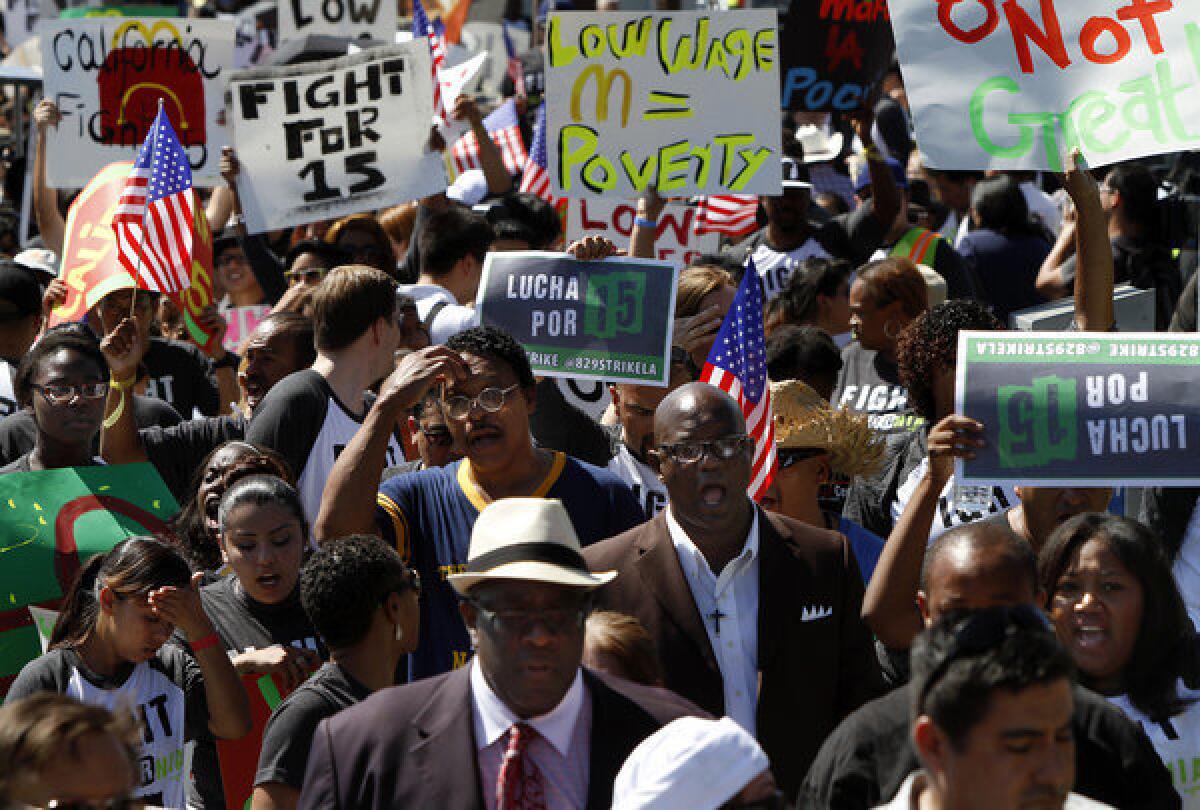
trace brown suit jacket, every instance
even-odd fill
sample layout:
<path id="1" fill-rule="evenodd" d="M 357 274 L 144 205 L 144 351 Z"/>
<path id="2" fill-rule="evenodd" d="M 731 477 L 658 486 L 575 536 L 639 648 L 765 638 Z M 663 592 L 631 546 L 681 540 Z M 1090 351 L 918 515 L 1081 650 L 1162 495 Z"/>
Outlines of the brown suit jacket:
<path id="1" fill-rule="evenodd" d="M 756 734 L 770 760 L 778 783 L 788 796 L 794 795 L 824 739 L 846 715 L 884 690 L 869 631 L 860 618 L 863 584 L 847 538 L 760 509 L 758 647 L 759 689 Z M 582 550 L 592 571 L 618 570 L 617 579 L 597 591 L 598 607 L 625 613 L 638 618 L 654 638 L 665 673 L 666 687 L 715 715 L 724 715 L 724 692 L 720 670 L 667 528 L 664 513 L 652 521 Z"/>
<path id="2" fill-rule="evenodd" d="M 391 810 L 395 808 L 434 808 L 438 810 L 485 810 L 479 777 L 468 666 L 449 673 L 382 690 L 360 703 L 322 721 L 317 727 L 308 759 L 299 808 L 355 810 Z M 642 686 L 585 669 L 583 678 L 593 700 L 587 810 L 610 808 L 616 774 L 633 748 L 663 725 L 683 715 L 705 716 L 699 708 L 665 690 Z"/>

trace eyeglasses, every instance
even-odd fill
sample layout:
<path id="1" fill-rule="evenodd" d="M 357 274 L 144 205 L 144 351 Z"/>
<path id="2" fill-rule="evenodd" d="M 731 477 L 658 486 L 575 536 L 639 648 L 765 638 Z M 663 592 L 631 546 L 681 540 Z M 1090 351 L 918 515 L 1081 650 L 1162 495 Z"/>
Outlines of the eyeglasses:
<path id="1" fill-rule="evenodd" d="M 248 260 L 246 256 L 242 254 L 237 254 L 226 252 L 221 255 L 215 262 L 217 267 L 222 267 L 233 264 L 247 264 Z"/>
<path id="2" fill-rule="evenodd" d="M 963 658 L 980 654 L 1000 645 L 1005 639 L 1019 631 L 1053 632 L 1048 620 L 1040 610 L 1029 605 L 997 607 L 970 613 L 956 625 L 952 640 L 944 656 L 928 675 L 921 690 L 918 706 L 923 709 L 927 696 L 932 689 L 945 675 L 954 662 Z"/>
<path id="3" fill-rule="evenodd" d="M 794 465 L 799 462 L 820 456 L 826 453 L 825 449 L 817 448 L 788 448 L 784 449 L 777 449 L 776 453 L 779 469 L 786 469 Z"/>
<path id="4" fill-rule="evenodd" d="M 61 406 L 70 404 L 77 397 L 83 400 L 93 400 L 105 398 L 109 385 L 104 382 L 92 382 L 75 385 L 30 385 L 31 388 L 38 391 L 48 403 L 54 406 Z"/>
<path id="5" fill-rule="evenodd" d="M 323 268 L 315 268 L 304 270 L 288 270 L 284 275 L 288 282 L 289 286 L 295 286 L 301 283 L 306 283 L 315 285 L 321 282 L 328 271 Z"/>
<path id="6" fill-rule="evenodd" d="M 663 444 L 658 447 L 659 452 L 681 464 L 690 464 L 699 462 L 706 455 L 721 461 L 729 460 L 744 452 L 752 446 L 753 440 L 744 434 L 707 441 L 682 442 L 671 444 Z"/>
<path id="7" fill-rule="evenodd" d="M 468 600 L 482 617 L 495 628 L 498 633 L 513 637 L 523 637 L 529 635 L 538 623 L 542 623 L 552 634 L 559 635 L 582 628 L 591 607 L 587 603 L 571 608 L 561 608 L 537 610 L 489 610 L 474 602 Z"/>
<path id="8" fill-rule="evenodd" d="M 496 413 L 504 407 L 507 396 L 518 388 L 520 384 L 515 384 L 503 389 L 494 387 L 483 389 L 475 399 L 460 395 L 443 400 L 443 405 L 447 416 L 457 421 L 466 419 L 473 408 L 477 407 L 488 413 Z"/>
<path id="9" fill-rule="evenodd" d="M 420 426 L 419 431 L 431 445 L 446 447 L 453 445 L 453 437 L 449 430 L 444 428 L 434 428 L 428 429 Z"/>

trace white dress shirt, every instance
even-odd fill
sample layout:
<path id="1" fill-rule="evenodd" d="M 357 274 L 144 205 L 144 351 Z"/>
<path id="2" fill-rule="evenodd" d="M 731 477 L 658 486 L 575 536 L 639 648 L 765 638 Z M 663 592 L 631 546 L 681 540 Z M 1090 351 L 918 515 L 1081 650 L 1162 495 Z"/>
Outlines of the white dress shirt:
<path id="1" fill-rule="evenodd" d="M 574 680 L 560 704 L 547 714 L 524 720 L 516 716 L 492 690 L 476 658 L 470 664 L 470 680 L 475 741 L 485 807 L 496 807 L 496 785 L 508 743 L 508 731 L 515 723 L 524 722 L 541 735 L 531 741 L 526 751 L 541 772 L 547 810 L 582 810 L 586 807 L 589 779 L 591 715 L 591 697 L 583 682 L 581 670 L 577 670 Z"/>
<path id="2" fill-rule="evenodd" d="M 666 509 L 667 527 L 694 600 L 697 606 L 722 675 L 725 713 L 752 735 L 756 734 L 756 711 L 758 692 L 757 642 L 759 595 L 759 527 L 756 509 L 742 552 L 727 564 L 719 575 L 714 575 L 703 553 L 695 546 L 674 517 L 672 506 Z M 717 610 L 721 614 L 719 620 L 713 617 Z"/>

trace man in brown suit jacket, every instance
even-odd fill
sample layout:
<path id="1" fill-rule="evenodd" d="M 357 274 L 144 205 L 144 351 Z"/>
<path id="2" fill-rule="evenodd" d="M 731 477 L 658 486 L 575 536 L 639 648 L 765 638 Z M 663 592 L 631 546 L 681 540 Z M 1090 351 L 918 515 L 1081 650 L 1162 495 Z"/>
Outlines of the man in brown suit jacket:
<path id="1" fill-rule="evenodd" d="M 859 618 L 864 587 L 846 537 L 758 509 L 746 494 L 752 469 L 753 440 L 745 435 L 745 420 L 736 402 L 715 386 L 697 383 L 680 388 L 663 401 L 655 416 L 656 461 L 669 495 L 670 507 L 649 523 L 583 550 L 591 570 L 617 570 L 618 578 L 596 591 L 597 607 L 635 615 L 653 636 L 663 664 L 666 687 L 716 715 L 728 714 L 755 734 L 770 759 L 777 781 L 786 794 L 793 796 L 824 739 L 844 717 L 883 690 L 869 631 Z"/>

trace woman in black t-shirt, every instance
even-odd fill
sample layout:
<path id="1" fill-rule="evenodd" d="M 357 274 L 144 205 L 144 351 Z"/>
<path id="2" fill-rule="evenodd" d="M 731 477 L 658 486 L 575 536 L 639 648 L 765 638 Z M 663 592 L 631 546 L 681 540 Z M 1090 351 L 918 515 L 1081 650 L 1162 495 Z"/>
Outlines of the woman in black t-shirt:
<path id="1" fill-rule="evenodd" d="M 299 600 L 299 575 L 308 544 L 308 529 L 297 492 L 279 477 L 254 474 L 235 483 L 223 495 L 217 512 L 221 554 L 233 574 L 201 589 L 201 599 L 222 644 L 239 675 L 276 675 L 286 693 L 292 691 L 328 657 Z M 203 739 L 197 742 L 193 766 L 194 790 L 189 796 L 189 806 L 225 807 L 214 744 Z"/>
<path id="2" fill-rule="evenodd" d="M 48 331 L 21 360 L 14 379 L 14 388 L 19 404 L 31 410 L 37 430 L 35 445 L 31 451 L 1 469 L 0 473 L 21 472 L 92 465 L 97 463 L 92 452 L 101 428 L 109 385 L 109 366 L 95 339 L 74 324 Z"/>

